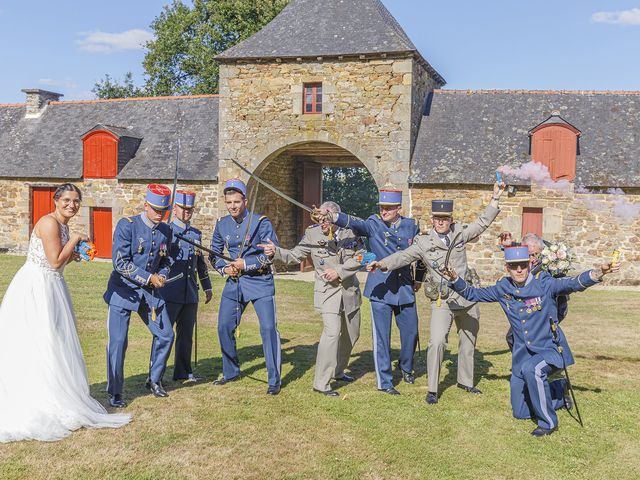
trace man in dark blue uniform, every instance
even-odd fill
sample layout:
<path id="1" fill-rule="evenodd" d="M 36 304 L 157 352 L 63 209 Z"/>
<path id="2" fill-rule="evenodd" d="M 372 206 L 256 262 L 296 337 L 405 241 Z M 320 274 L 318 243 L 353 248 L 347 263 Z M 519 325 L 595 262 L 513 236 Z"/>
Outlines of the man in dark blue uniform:
<path id="1" fill-rule="evenodd" d="M 401 349 L 398 364 L 405 383 L 414 384 L 413 362 L 418 336 L 418 320 L 415 299 L 415 293 L 424 277 L 426 269 L 420 262 L 417 266 L 415 280 L 411 265 L 391 272 L 374 271 L 368 275 L 363 296 L 369 298 L 371 306 L 374 358 L 378 389 L 392 395 L 399 395 L 392 382 L 391 351 L 390 341 L 392 315 L 394 315 L 400 332 Z M 375 254 L 376 258 L 381 258 L 412 245 L 414 237 L 419 234 L 419 227 L 415 220 L 401 216 L 402 192 L 393 190 L 379 190 L 379 214 L 370 216 L 367 220 L 341 213 L 334 214 L 325 210 L 319 213 L 329 217 L 337 226 L 350 229 L 357 235 L 368 237 L 370 250 Z"/>
<path id="2" fill-rule="evenodd" d="M 529 252 L 526 246 L 504 248 L 507 276 L 498 281 L 494 287 L 476 288 L 470 286 L 452 270 L 443 272 L 452 280 L 451 287 L 463 297 L 473 302 L 499 302 L 514 332 L 514 343 L 512 357 L 512 373 L 510 383 L 512 411 L 516 419 L 537 419 L 538 426 L 531 434 L 538 437 L 548 435 L 557 430 L 558 422 L 556 410 L 565 406 L 571 409 L 571 403 L 565 392 L 566 380 L 562 379 L 549 382 L 548 377 L 562 368 L 573 364 L 574 360 L 564 334 L 558 324 L 558 312 L 555 299 L 558 295 L 581 291 L 600 282 L 604 275 L 618 271 L 620 263 L 609 263 L 583 273 L 576 277 L 554 278 L 546 272 L 540 272 L 534 275 L 530 274 Z"/>
<path id="3" fill-rule="evenodd" d="M 180 380 L 197 381 L 193 374 L 191 360 L 194 327 L 197 320 L 199 279 L 206 296 L 205 304 L 210 302 L 212 298 L 212 286 L 201 250 L 186 242 L 179 239 L 174 235 L 169 254 L 174 261 L 169 277 L 172 278 L 180 274 L 184 275 L 180 279 L 164 286 L 161 291 L 171 321 L 176 327 L 174 372 L 173 379 Z M 179 234 L 197 243 L 201 243 L 202 235 L 199 230 L 190 225 L 195 203 L 195 193 L 190 191 L 178 190 L 174 201 L 173 216 L 171 227 L 174 234 Z"/>
<path id="4" fill-rule="evenodd" d="M 280 392 L 281 382 L 281 354 L 280 337 L 277 327 L 275 303 L 275 289 L 270 260 L 258 245 L 268 243 L 270 239 L 277 246 L 277 238 L 270 220 L 247 210 L 246 186 L 240 179 L 227 180 L 224 189 L 224 199 L 229 214 L 218 221 L 214 230 L 211 246 L 211 250 L 221 254 L 226 250 L 231 258 L 237 259 L 231 264 L 223 260 L 210 254 L 210 260 L 215 269 L 220 273 L 228 276 L 222 294 L 218 319 L 218 332 L 222 355 L 223 367 L 223 377 L 214 381 L 214 385 L 222 385 L 240 378 L 240 368 L 237 354 L 235 334 L 242 314 L 248 303 L 252 302 L 259 320 L 263 349 L 268 376 L 268 385 L 267 394 L 276 395 Z"/>
<path id="5" fill-rule="evenodd" d="M 157 290 L 163 286 L 170 269 L 172 261 L 168 254 L 168 246 L 171 241 L 171 229 L 161 221 L 171 201 L 171 191 L 164 185 L 150 184 L 147 189 L 144 212 L 137 216 L 124 218 L 118 222 L 113 237 L 112 257 L 114 269 L 111 274 L 103 300 L 109 305 L 108 318 L 107 375 L 107 390 L 111 406 L 121 408 L 127 406 L 122 397 L 124 378 L 124 360 L 127 346 L 130 315 L 134 311 L 139 314 L 153 336 L 148 380 L 146 385 L 156 397 L 168 397 L 161 382 L 174 337 L 172 328 L 164 301 Z"/>

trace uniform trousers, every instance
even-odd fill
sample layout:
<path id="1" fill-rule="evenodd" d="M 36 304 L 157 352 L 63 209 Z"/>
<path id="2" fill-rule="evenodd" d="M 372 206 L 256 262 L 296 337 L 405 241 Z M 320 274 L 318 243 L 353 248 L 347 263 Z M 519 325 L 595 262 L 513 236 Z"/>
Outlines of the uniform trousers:
<path id="1" fill-rule="evenodd" d="M 339 313 L 322 312 L 323 330 L 318 346 L 314 380 L 314 389 L 322 391 L 330 390 L 330 382 L 332 378 L 340 377 L 343 373 L 348 364 L 352 349 L 359 337 L 360 329 L 360 313 L 359 309 L 347 315 L 343 310 Z"/>
<path id="2" fill-rule="evenodd" d="M 128 330 L 132 310 L 114 305 L 109 305 L 108 318 L 108 330 L 109 336 L 107 348 L 107 392 L 111 395 L 122 394 L 124 382 L 124 362 L 128 341 Z M 156 309 L 157 318 L 153 322 L 151 310 L 143 298 L 137 311 L 140 316 L 153 336 L 150 359 L 149 378 L 154 383 L 161 382 L 170 353 L 174 336 L 169 316 L 165 305 Z"/>
<path id="3" fill-rule="evenodd" d="M 548 364 L 541 355 L 535 354 L 521 364 L 520 375 L 512 374 L 510 382 L 510 393 L 513 416 L 519 419 L 536 418 L 539 427 L 550 429 L 557 427 L 558 421 L 555 411 L 563 407 L 566 382 L 564 378 L 549 382 L 548 376 L 559 370 Z"/>
<path id="4" fill-rule="evenodd" d="M 176 327 L 175 336 L 175 346 L 173 380 L 179 380 L 188 379 L 190 374 L 192 374 L 191 358 L 193 345 L 193 335 L 194 327 L 197 320 L 198 303 L 182 303 L 166 302 L 166 307 L 172 323 Z"/>
<path id="5" fill-rule="evenodd" d="M 430 329 L 430 336 L 427 353 L 428 390 L 437 394 L 441 367 L 446 346 L 448 342 L 448 336 L 453 322 L 455 322 L 459 338 L 459 346 L 457 376 L 457 382 L 468 387 L 474 386 L 474 356 L 476 341 L 479 329 L 479 309 L 477 304 L 461 309 L 452 309 L 445 303 L 438 307 L 436 302 L 432 302 Z"/>
<path id="6" fill-rule="evenodd" d="M 393 387 L 392 378 L 391 355 L 391 323 L 394 314 L 400 334 L 401 349 L 399 359 L 399 366 L 404 372 L 413 373 L 413 359 L 417 343 L 418 333 L 418 320 L 415 302 L 410 304 L 400 305 L 393 305 L 371 300 L 371 306 L 374 359 L 378 389 L 388 389 Z"/>
<path id="7" fill-rule="evenodd" d="M 278 331 L 274 296 L 269 296 L 256 299 L 251 301 L 258 317 L 265 361 L 268 374 L 268 385 L 277 387 L 281 382 L 281 350 L 280 335 Z M 234 299 L 223 296 L 220 303 L 218 319 L 218 331 L 223 363 L 223 377 L 229 379 L 240 375 L 240 364 L 237 351 L 235 332 L 239 325 L 241 316 L 249 302 L 242 299 L 238 302 Z"/>

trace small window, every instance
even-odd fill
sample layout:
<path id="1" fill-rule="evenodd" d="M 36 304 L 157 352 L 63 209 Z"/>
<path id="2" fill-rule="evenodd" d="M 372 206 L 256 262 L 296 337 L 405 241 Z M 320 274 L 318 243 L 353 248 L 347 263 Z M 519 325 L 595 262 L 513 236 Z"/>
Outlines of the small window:
<path id="1" fill-rule="evenodd" d="M 304 114 L 315 114 L 322 113 L 322 83 L 310 83 L 308 84 L 304 84 L 303 93 L 303 110 Z"/>

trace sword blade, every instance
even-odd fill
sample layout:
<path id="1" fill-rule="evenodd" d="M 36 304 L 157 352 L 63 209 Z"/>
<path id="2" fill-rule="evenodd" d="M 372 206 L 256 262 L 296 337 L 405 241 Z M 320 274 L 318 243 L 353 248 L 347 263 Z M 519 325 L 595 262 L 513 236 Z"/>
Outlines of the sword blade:
<path id="1" fill-rule="evenodd" d="M 231 159 L 232 162 L 238 166 L 241 170 L 247 174 L 256 181 L 262 185 L 266 187 L 279 196 L 284 199 L 296 206 L 310 213 L 313 213 L 313 209 L 301 203 L 274 187 L 246 168 L 235 160 Z"/>
<path id="2" fill-rule="evenodd" d="M 180 273 L 172 277 L 165 280 L 165 285 L 171 283 L 180 279 L 181 278 L 183 278 L 184 274 L 182 273 Z"/>
<path id="3" fill-rule="evenodd" d="M 212 255 L 227 261 L 232 263 L 234 260 L 222 254 L 216 252 L 186 237 L 179 233 L 175 233 L 176 238 L 186 242 Z"/>
<path id="4" fill-rule="evenodd" d="M 166 224 L 171 225 L 172 216 L 173 212 L 173 209 L 175 205 L 176 197 L 177 186 L 178 174 L 179 163 L 180 147 L 180 139 L 178 139 L 177 145 L 175 165 L 173 186 L 171 203 L 170 208 L 169 214 Z"/>

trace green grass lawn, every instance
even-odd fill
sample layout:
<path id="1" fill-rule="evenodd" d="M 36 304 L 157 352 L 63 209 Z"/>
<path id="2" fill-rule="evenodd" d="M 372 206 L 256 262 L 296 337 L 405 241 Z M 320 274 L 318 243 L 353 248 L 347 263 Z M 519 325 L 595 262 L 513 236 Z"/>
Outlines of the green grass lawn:
<path id="1" fill-rule="evenodd" d="M 340 398 L 326 398 L 312 391 L 313 365 L 322 323 L 312 307 L 313 284 L 287 280 L 277 280 L 277 310 L 283 350 L 282 359 L 283 390 L 278 397 L 266 396 L 266 378 L 256 317 L 251 308 L 244 317 L 238 342 L 242 366 L 242 381 L 216 388 L 209 382 L 222 373 L 216 330 L 217 299 L 210 305 L 200 305 L 199 362 L 195 372 L 207 382 L 189 386 L 165 381 L 171 397 L 155 400 L 144 388 L 151 336 L 137 316 L 132 317 L 125 372 L 125 394 L 133 423 L 118 430 L 79 430 L 61 442 L 46 443 L 31 441 L 0 445 L 0 478 L 116 478 L 139 479 L 184 478 L 354 478 L 558 479 L 577 478 L 639 478 L 640 464 L 640 313 L 640 293 L 597 290 L 571 296 L 569 317 L 563 324 L 578 363 L 570 369 L 585 425 L 583 429 L 565 412 L 559 412 L 560 431 L 545 439 L 535 439 L 528 434 L 536 425 L 511 417 L 509 399 L 510 356 L 503 338 L 508 326 L 502 312 L 493 305 L 483 305 L 476 368 L 477 385 L 485 394 L 475 397 L 455 387 L 457 336 L 453 331 L 442 374 L 442 393 L 438 405 L 426 405 L 425 348 L 427 343 L 429 311 L 423 294 L 419 298 L 422 355 L 417 360 L 417 384 L 399 384 L 400 398 L 377 392 L 373 368 L 369 305 L 363 305 L 362 335 L 350 360 L 357 382 L 339 388 Z M 105 355 L 107 307 L 101 299 L 111 267 L 108 263 L 71 264 L 65 272 L 74 303 L 93 395 L 105 404 Z M 0 296 L 25 258 L 0 255 Z M 397 359 L 399 341 L 395 326 L 391 344 Z M 215 292 L 219 294 L 223 283 L 216 277 Z M 20 358 L 13 365 L 0 368 L 20 368 Z"/>

